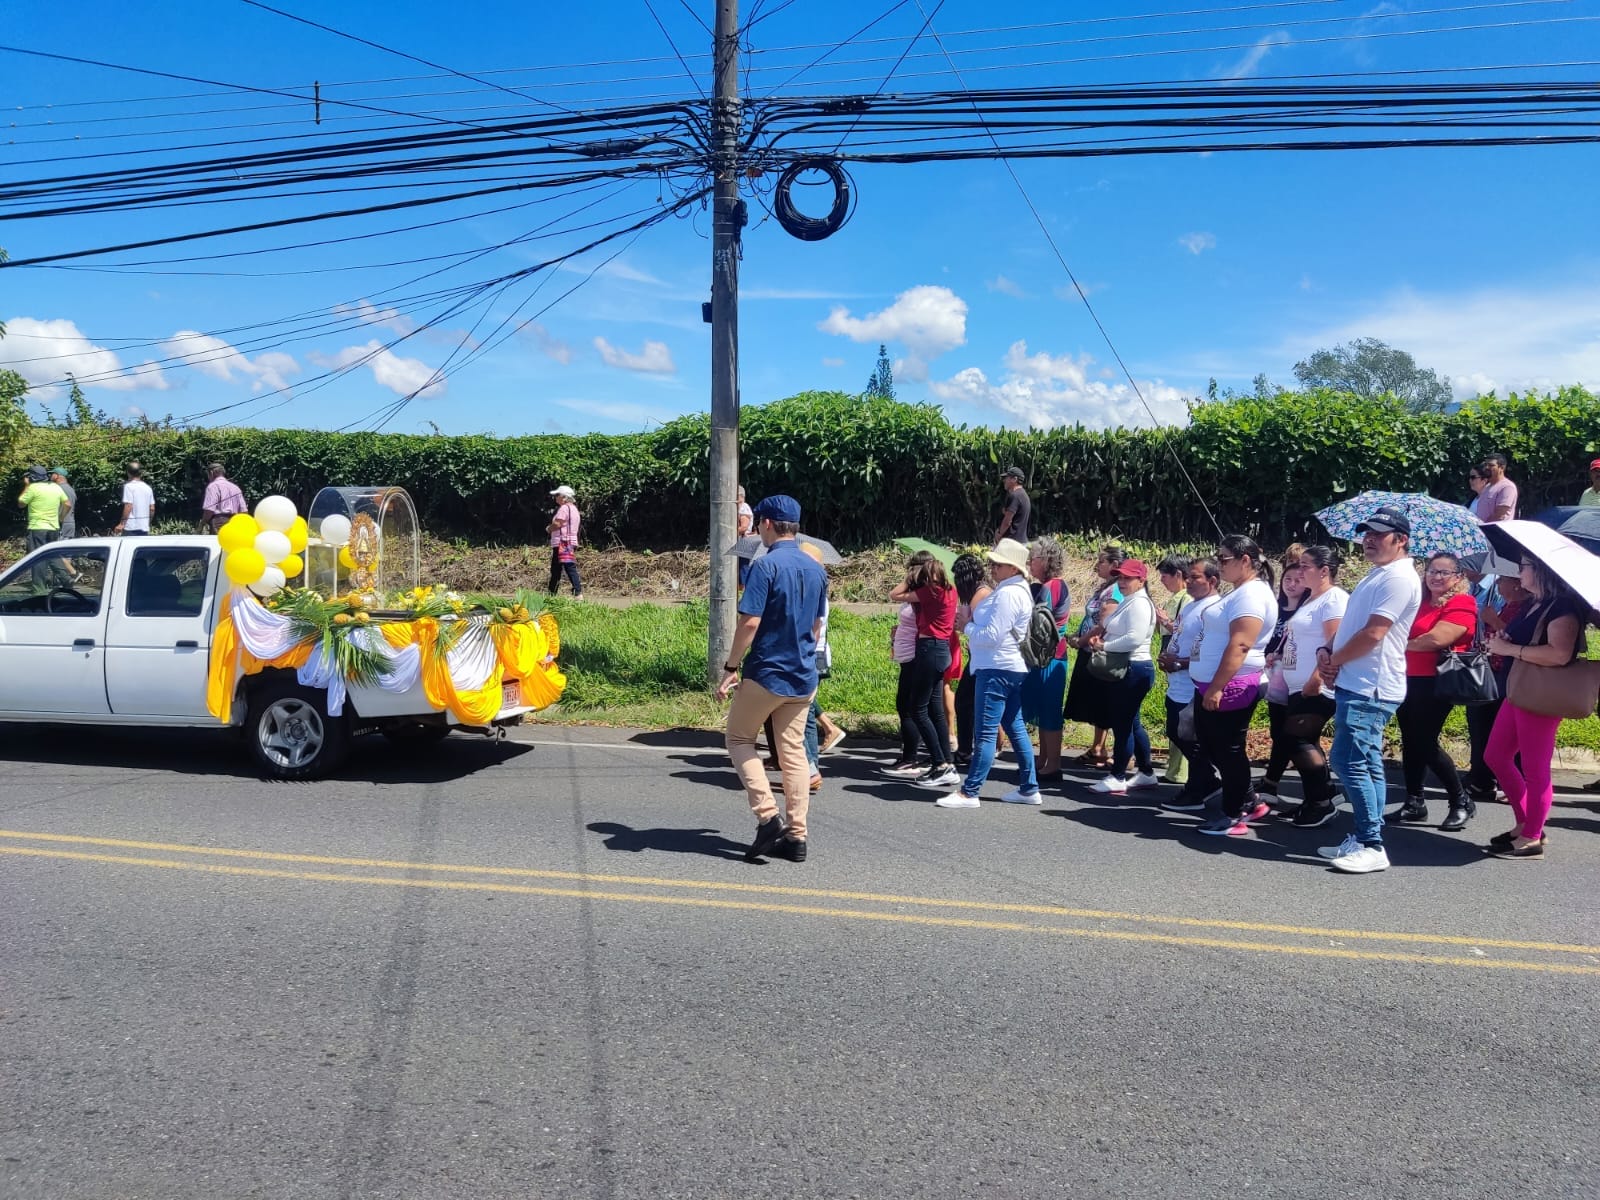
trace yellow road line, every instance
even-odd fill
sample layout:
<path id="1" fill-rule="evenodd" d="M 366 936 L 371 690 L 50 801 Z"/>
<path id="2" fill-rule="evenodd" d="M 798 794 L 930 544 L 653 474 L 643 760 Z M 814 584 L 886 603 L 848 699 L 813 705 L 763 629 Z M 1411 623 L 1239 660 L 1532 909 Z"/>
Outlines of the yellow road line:
<path id="1" fill-rule="evenodd" d="M 550 888 L 499 882 L 385 877 L 99 854 L 28 847 L 0 846 L 0 855 L 81 861 L 230 876 L 566 898 L 807 916 L 936 927 L 1024 933 L 1151 944 L 1271 953 L 1346 960 L 1391 962 L 1600 977 L 1600 966 L 1320 947 L 1130 931 L 1102 930 L 1002 921 L 674 895 L 667 896 L 599 891 L 582 888 Z"/>
<path id="2" fill-rule="evenodd" d="M 263 861 L 476 875 L 677 889 L 694 889 L 751 894 L 1045 916 L 1321 938 L 1457 946 L 1600 956 L 1600 946 L 1423 933 L 1341 929 L 1124 912 L 1046 905 L 1036 905 L 727 882 L 573 872 L 538 869 L 299 854 L 142 841 L 0 830 L 0 838 L 253 859 Z"/>

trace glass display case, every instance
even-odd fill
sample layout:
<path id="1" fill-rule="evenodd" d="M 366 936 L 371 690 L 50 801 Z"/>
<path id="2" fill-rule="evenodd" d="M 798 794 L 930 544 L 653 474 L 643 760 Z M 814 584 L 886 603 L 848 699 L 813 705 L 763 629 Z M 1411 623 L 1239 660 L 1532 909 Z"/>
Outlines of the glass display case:
<path id="1" fill-rule="evenodd" d="M 325 487 L 315 496 L 307 517 L 309 533 L 303 585 L 329 596 L 353 590 L 371 596 L 418 587 L 420 568 L 420 530 L 413 502 L 403 487 Z"/>

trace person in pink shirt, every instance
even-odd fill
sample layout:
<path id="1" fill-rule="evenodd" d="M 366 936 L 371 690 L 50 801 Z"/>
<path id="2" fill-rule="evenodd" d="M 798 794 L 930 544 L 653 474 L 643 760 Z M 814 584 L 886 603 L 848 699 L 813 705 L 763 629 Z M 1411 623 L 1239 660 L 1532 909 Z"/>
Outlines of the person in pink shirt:
<path id="1" fill-rule="evenodd" d="M 233 515 L 248 512 L 248 506 L 241 489 L 226 477 L 223 463 L 213 462 L 208 465 L 208 483 L 202 499 L 202 525 L 206 532 L 217 532 Z"/>
<path id="2" fill-rule="evenodd" d="M 1517 516 L 1518 492 L 1517 486 L 1505 475 L 1508 463 L 1504 454 L 1495 453 L 1485 457 L 1479 468 L 1480 474 L 1487 481 L 1478 496 L 1474 511 L 1479 520 L 1486 523 L 1513 519 Z"/>
<path id="3" fill-rule="evenodd" d="M 579 537 L 581 515 L 575 503 L 575 492 L 570 486 L 561 485 L 550 493 L 558 500 L 558 507 L 546 529 L 550 537 L 551 555 L 548 593 L 553 595 L 557 594 L 563 571 L 568 579 L 574 599 L 582 599 L 582 587 L 575 559 L 575 552 Z"/>

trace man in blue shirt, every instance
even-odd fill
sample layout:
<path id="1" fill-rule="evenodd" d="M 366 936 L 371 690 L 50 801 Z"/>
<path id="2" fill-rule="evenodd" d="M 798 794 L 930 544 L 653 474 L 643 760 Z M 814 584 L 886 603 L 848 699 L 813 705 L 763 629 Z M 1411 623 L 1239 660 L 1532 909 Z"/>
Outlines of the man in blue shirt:
<path id="1" fill-rule="evenodd" d="M 804 747 L 805 721 L 818 680 L 814 656 L 826 605 L 827 577 L 821 565 L 800 551 L 796 541 L 802 509 L 793 498 L 781 494 L 764 499 L 752 510 L 755 527 L 767 552 L 752 563 L 738 608 L 740 615 L 723 681 L 715 693 L 720 701 L 734 694 L 728 717 L 726 744 L 758 822 L 757 834 L 746 855 L 748 862 L 773 853 L 801 863 L 807 856 L 807 817 L 811 774 Z M 755 740 L 770 717 L 781 771 L 787 821 L 780 815 Z"/>

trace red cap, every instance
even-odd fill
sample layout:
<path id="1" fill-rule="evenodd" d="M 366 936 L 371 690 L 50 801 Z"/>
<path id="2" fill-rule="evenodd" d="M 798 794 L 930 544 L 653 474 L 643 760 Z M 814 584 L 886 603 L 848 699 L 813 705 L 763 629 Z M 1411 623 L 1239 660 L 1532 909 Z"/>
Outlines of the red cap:
<path id="1" fill-rule="evenodd" d="M 1116 569 L 1116 575 L 1143 580 L 1148 580 L 1149 571 L 1145 563 L 1136 559 L 1125 559 Z"/>
<path id="2" fill-rule="evenodd" d="M 1589 468 L 1591 471 L 1600 470 L 1600 458 L 1592 461 Z"/>

